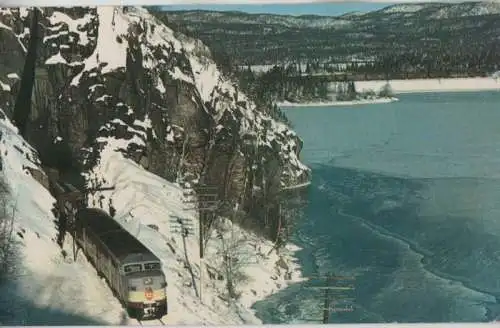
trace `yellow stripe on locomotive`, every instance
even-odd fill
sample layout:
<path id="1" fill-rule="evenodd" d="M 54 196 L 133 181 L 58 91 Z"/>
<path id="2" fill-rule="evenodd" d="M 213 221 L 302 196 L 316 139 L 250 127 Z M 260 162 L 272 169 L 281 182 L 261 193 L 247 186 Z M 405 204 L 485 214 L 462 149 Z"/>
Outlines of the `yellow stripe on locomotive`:
<path id="1" fill-rule="evenodd" d="M 145 303 L 155 301 L 163 301 L 167 299 L 166 291 L 164 289 L 161 289 L 153 291 L 153 295 L 152 298 L 147 298 L 146 295 L 145 291 L 129 291 L 128 296 L 128 302 L 139 303 Z"/>

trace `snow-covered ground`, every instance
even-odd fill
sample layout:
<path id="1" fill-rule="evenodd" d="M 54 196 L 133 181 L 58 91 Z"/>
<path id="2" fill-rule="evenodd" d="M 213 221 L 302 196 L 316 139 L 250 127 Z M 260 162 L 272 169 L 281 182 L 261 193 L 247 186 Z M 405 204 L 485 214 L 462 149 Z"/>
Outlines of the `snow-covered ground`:
<path id="1" fill-rule="evenodd" d="M 377 104 L 394 102 L 400 100 L 397 98 L 391 97 L 393 98 L 386 98 L 366 99 L 350 101 L 341 101 L 319 102 L 297 103 L 288 102 L 288 101 L 277 103 L 278 106 L 283 107 L 321 107 L 344 106 L 352 106 L 366 104 Z"/>
<path id="2" fill-rule="evenodd" d="M 392 89 L 395 94 L 410 93 L 437 92 L 451 92 L 474 91 L 500 90 L 500 81 L 498 78 L 490 77 L 479 77 L 477 78 L 459 78 L 437 79 L 423 79 L 401 80 L 390 80 L 389 83 Z M 367 90 L 379 91 L 388 81 L 384 80 L 375 80 L 373 81 L 355 81 L 356 90 L 360 91 Z"/>
<path id="3" fill-rule="evenodd" d="M 241 272 L 245 279 L 235 285 L 241 296 L 237 302 L 226 302 L 225 282 L 209 278 L 208 272 L 203 273 L 202 304 L 195 290 L 200 290 L 197 226 L 198 220 L 195 212 L 186 208 L 184 189 L 148 172 L 116 151 L 121 146 L 116 140 L 108 139 L 99 164 L 90 176 L 106 180 L 108 184 L 115 186 L 115 190 L 102 192 L 89 200 L 91 207 L 99 196 L 104 196 L 103 208 L 108 211 L 108 199 L 111 198 L 117 211 L 115 218 L 127 229 L 162 259 L 164 271 L 168 280 L 169 314 L 162 319 L 167 324 L 227 324 L 260 323 L 250 308 L 252 304 L 292 282 L 301 280 L 298 268 L 291 255 L 294 250 L 293 245 L 282 254 L 291 274 L 291 280 L 285 280 L 285 271 L 276 265 L 279 258 L 274 251 L 268 255 L 272 247 L 271 243 L 226 222 L 225 242 L 233 246 L 232 251 L 237 252 L 243 264 Z M 56 231 L 51 210 L 54 199 L 22 166 L 37 167 L 36 155 L 17 133 L 15 128 L 7 118 L 0 121 L 2 137 L 0 148 L 3 166 L 2 178 L 6 180 L 11 191 L 11 205 L 16 207 L 14 238 L 18 245 L 17 249 L 19 258 L 15 270 L 4 284 L 0 285 L 1 324 L 50 324 L 113 324 L 138 324 L 126 316 L 125 312 L 104 281 L 98 278 L 94 269 L 81 254 L 73 262 L 71 237 L 66 237 L 64 248 L 68 254 L 65 259 L 56 243 Z M 221 269 L 221 241 L 215 238 L 208 243 L 205 259 L 212 274 Z M 187 237 L 184 247 L 183 239 L 172 223 L 178 216 L 193 223 L 193 235 Z M 192 268 L 192 276 L 186 261 L 186 257 Z M 147 225 L 154 225 L 158 227 L 157 231 Z"/>
<path id="4" fill-rule="evenodd" d="M 104 283 L 96 276 L 95 271 L 82 257 L 75 264 L 65 260 L 62 255 L 61 250 L 55 242 L 57 232 L 51 210 L 54 200 L 47 190 L 32 177 L 24 167 L 37 168 L 35 151 L 17 134 L 17 130 L 8 119 L 1 119 L 0 124 L 2 139 L 0 145 L 2 164 L 2 180 L 8 184 L 10 194 L 8 207 L 14 214 L 13 240 L 16 245 L 15 253 L 18 260 L 6 282 L 1 285 L 0 302 L 0 323 L 9 325 L 40 324 L 103 324 L 107 322 L 123 323 L 120 306 Z M 34 164 L 27 156 L 36 162 Z"/>
<path id="5" fill-rule="evenodd" d="M 496 90 L 500 91 L 500 73 L 496 72 L 491 77 L 477 78 L 460 78 L 438 79 L 423 79 L 401 80 L 391 80 L 355 81 L 356 90 L 361 92 L 368 91 L 373 91 L 377 92 L 383 88 L 388 82 L 394 94 L 417 93 L 448 92 L 463 92 Z M 282 107 L 319 107 L 344 106 L 366 104 L 389 103 L 389 102 L 398 101 L 398 98 L 382 98 L 370 100 L 342 101 L 297 103 L 283 102 L 276 104 Z"/>
<path id="6" fill-rule="evenodd" d="M 238 257 L 236 289 L 240 296 L 236 302 L 227 301 L 227 291 L 224 270 L 221 251 L 223 241 L 214 237 L 208 242 L 202 271 L 198 254 L 198 218 L 195 211 L 186 209 L 185 192 L 189 191 L 150 173 L 118 152 L 132 142 L 144 145 L 144 131 L 134 130 L 135 136 L 128 141 L 102 137 L 98 141 L 103 146 L 99 163 L 89 175 L 89 179 L 106 180 L 106 185 L 114 185 L 116 189 L 95 194 L 89 201 L 91 206 L 100 206 L 99 197 L 103 197 L 102 208 L 109 211 L 108 200 L 112 199 L 118 221 L 162 259 L 168 283 L 169 314 L 162 319 L 167 324 L 227 324 L 260 323 L 250 308 L 253 303 L 301 278 L 292 255 L 295 249 L 291 246 L 277 254 L 272 250 L 272 243 L 230 224 L 228 220 L 220 222 L 225 248 Z M 124 310 L 105 283 L 97 277 L 95 270 L 81 254 L 73 261 L 71 238 L 67 235 L 63 249 L 68 254 L 65 258 L 56 242 L 57 231 L 51 209 L 55 200 L 22 166 L 38 168 L 35 151 L 17 134 L 16 129 L 8 119 L 0 119 L 2 174 L 10 189 L 10 207 L 16 207 L 14 238 L 17 244 L 17 264 L 5 283 L 0 283 L 0 323 L 9 325 L 102 324 L 106 325 L 137 324 L 136 320 L 129 320 Z M 294 151 L 294 133 L 283 124 L 274 121 L 256 110 L 256 106 L 237 90 L 230 80 L 223 77 L 212 60 L 208 58 L 209 50 L 198 41 L 183 37 L 176 38 L 172 30 L 163 25 L 144 9 L 131 7 L 126 13 L 119 8 L 102 6 L 97 8 L 97 15 L 89 13 L 80 19 L 73 20 L 60 11 L 54 11 L 49 18 L 55 38 L 68 32 L 58 30 L 67 25 L 69 30 L 79 33 L 79 42 L 88 42 L 88 33 L 79 29 L 94 16 L 99 20 L 97 45 L 91 55 L 80 62 L 62 58 L 60 51 L 52 55 L 45 64 L 84 65 L 84 71 L 69 81 L 78 88 L 88 72 L 94 73 L 95 66 L 106 62 L 99 74 L 124 69 L 127 53 L 118 38 L 129 35 L 129 27 L 138 24 L 146 27 L 141 39 L 144 56 L 143 65 L 149 69 L 166 70 L 170 68 L 159 65 L 165 58 L 157 60 L 152 54 L 158 45 L 163 46 L 162 57 L 171 55 L 165 49 L 178 53 L 185 51 L 192 71 L 181 72 L 177 66 L 170 72 L 173 78 L 192 84 L 204 102 L 212 102 L 215 111 L 214 118 L 218 122 L 226 111 L 241 112 L 241 135 L 257 133 L 266 125 L 272 126 L 260 140 L 272 147 L 270 140 L 280 140 L 283 154 L 291 164 L 290 175 L 307 169 L 299 160 Z M 184 240 L 173 223 L 179 216 L 193 223 L 193 233 Z M 163 94 L 166 88 L 158 78 L 157 88 Z M 0 89 L 11 88 L 8 84 L 0 82 Z M 135 120 L 133 124 L 146 124 L 147 116 L 143 121 Z M 115 124 L 121 124 L 121 120 L 111 120 Z"/>

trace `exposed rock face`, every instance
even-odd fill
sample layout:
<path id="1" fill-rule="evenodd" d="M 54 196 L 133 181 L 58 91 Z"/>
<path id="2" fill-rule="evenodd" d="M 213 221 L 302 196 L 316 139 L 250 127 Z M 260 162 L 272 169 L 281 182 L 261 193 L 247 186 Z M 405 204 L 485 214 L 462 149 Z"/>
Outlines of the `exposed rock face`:
<path id="1" fill-rule="evenodd" d="M 27 138 L 38 150 L 43 161 L 54 166 L 79 165 L 84 169 L 90 169 L 99 159 L 99 151 L 103 145 L 112 142 L 116 149 L 151 171 L 170 180 L 180 179 L 198 181 L 204 176 L 204 182 L 217 185 L 220 196 L 243 204 L 249 209 L 262 200 L 265 193 L 309 180 L 309 170 L 297 159 L 302 145 L 297 135 L 286 126 L 271 119 L 243 94 L 238 91 L 238 86 L 220 73 L 211 59 L 209 50 L 200 42 L 175 33 L 142 8 L 118 7 L 76 8 L 44 8 L 40 18 L 36 81 Z M 32 9 L 0 9 L 0 107 L 11 117 L 25 58 Z M 71 159 L 71 163 L 63 163 L 64 159 Z"/>

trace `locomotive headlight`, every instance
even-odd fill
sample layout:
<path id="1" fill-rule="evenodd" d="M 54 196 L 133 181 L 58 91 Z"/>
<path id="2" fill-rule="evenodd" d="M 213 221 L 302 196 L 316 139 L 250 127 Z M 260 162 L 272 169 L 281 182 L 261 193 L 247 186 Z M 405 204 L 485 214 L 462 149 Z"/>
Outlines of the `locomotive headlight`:
<path id="1" fill-rule="evenodd" d="M 144 280 L 144 284 L 147 285 L 151 285 L 153 281 L 151 277 L 146 278 Z"/>

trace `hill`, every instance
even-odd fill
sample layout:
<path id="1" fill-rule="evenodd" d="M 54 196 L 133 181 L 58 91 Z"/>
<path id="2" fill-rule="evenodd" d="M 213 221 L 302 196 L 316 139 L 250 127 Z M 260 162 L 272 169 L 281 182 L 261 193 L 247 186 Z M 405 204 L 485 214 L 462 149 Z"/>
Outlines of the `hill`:
<path id="1" fill-rule="evenodd" d="M 420 73 L 439 72 L 444 76 L 452 74 L 463 75 L 483 75 L 497 70 L 500 62 L 500 2 L 486 2 L 399 4 L 368 13 L 349 13 L 338 17 L 318 16 L 290 16 L 267 14 L 249 14 L 241 12 L 184 11 L 159 13 L 168 21 L 175 24 L 177 28 L 201 39 L 217 53 L 226 53 L 235 65 L 273 65 L 279 63 L 297 61 L 345 66 L 354 62 L 355 70 L 373 73 Z"/>

